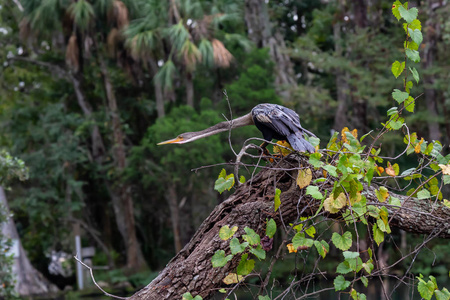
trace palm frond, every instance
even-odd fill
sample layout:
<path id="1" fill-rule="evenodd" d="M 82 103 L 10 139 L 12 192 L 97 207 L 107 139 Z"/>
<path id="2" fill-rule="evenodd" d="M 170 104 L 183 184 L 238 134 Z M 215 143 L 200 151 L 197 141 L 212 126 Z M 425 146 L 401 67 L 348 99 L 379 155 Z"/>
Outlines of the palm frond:
<path id="1" fill-rule="evenodd" d="M 233 56 L 232 55 L 225 47 L 222 42 L 216 39 L 213 39 L 212 42 L 213 51 L 214 55 L 214 61 L 217 66 L 226 68 L 230 66 L 231 61 L 233 60 Z"/>
<path id="2" fill-rule="evenodd" d="M 195 70 L 196 64 L 202 61 L 202 57 L 201 53 L 195 44 L 193 43 L 188 39 L 187 39 L 181 49 L 180 54 L 183 58 L 184 62 L 189 71 Z"/>
<path id="3" fill-rule="evenodd" d="M 72 34 L 69 40 L 67 45 L 65 58 L 66 64 L 69 68 L 75 72 L 79 71 L 79 51 L 76 34 Z"/>
<path id="4" fill-rule="evenodd" d="M 107 47 L 108 53 L 110 56 L 111 57 L 115 57 L 116 55 L 118 42 L 120 41 L 120 35 L 118 29 L 114 28 L 112 28 L 108 34 L 107 39 Z"/>
<path id="5" fill-rule="evenodd" d="M 86 30 L 89 26 L 91 22 L 95 15 L 94 10 L 92 6 L 88 1 L 84 0 L 78 0 L 70 5 L 68 9 L 68 12 L 74 19 L 75 24 L 82 30 Z"/>
<path id="6" fill-rule="evenodd" d="M 142 60 L 149 55 L 154 51 L 160 46 L 160 40 L 156 32 L 151 30 L 146 31 L 136 34 L 132 39 L 127 39 L 126 43 L 126 47 L 130 50 L 133 59 L 138 60 Z"/>
<path id="7" fill-rule="evenodd" d="M 128 9 L 125 4 L 122 1 L 116 0 L 113 3 L 114 11 L 115 21 L 119 30 L 124 28 L 124 27 L 128 26 L 129 22 L 129 16 Z"/>
<path id="8" fill-rule="evenodd" d="M 225 34 L 224 38 L 227 43 L 236 43 L 246 51 L 248 52 L 251 51 L 254 47 L 255 46 L 253 42 L 248 39 L 244 36 L 239 34 Z"/>
<path id="9" fill-rule="evenodd" d="M 190 18 L 191 19 L 200 19 L 203 17 L 204 11 L 203 13 L 203 8 L 200 1 L 198 0 L 178 0 L 177 3 L 178 8 L 182 16 L 186 19 Z"/>
<path id="10" fill-rule="evenodd" d="M 181 50 L 186 41 L 189 39 L 189 34 L 187 30 L 184 26 L 181 20 L 178 24 L 173 25 L 167 29 L 167 34 L 170 40 L 173 45 L 177 50 Z"/>
<path id="11" fill-rule="evenodd" d="M 36 31 L 49 31 L 60 28 L 59 23 L 59 17 L 61 13 L 62 9 L 59 0 L 44 0 L 42 1 L 25 1 L 24 5 L 24 9 L 29 12 L 29 18 L 32 29 Z"/>
<path id="12" fill-rule="evenodd" d="M 214 64 L 214 51 L 212 45 L 210 41 L 206 39 L 202 39 L 200 42 L 199 46 L 198 48 L 201 54 L 203 64 L 207 66 L 208 67 L 212 67 Z"/>
<path id="13" fill-rule="evenodd" d="M 154 80 L 158 81 L 164 89 L 169 90 L 171 90 L 173 86 L 172 82 L 177 70 L 172 60 L 169 60 L 165 62 L 165 63 L 154 77 Z"/>
<path id="14" fill-rule="evenodd" d="M 111 8 L 114 0 L 96 0 L 94 4 L 95 8 L 95 11 L 97 11 L 99 15 L 104 16 L 109 12 Z"/>

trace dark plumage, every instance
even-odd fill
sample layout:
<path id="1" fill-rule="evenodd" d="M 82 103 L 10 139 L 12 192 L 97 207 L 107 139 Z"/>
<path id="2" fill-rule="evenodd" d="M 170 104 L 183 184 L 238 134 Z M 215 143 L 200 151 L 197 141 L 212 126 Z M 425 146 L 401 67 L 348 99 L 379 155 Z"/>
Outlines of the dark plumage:
<path id="1" fill-rule="evenodd" d="M 256 126 L 262 133 L 265 140 L 270 141 L 273 139 L 282 140 L 287 140 L 294 150 L 301 152 L 307 151 L 312 153 L 316 150 L 314 148 L 309 142 L 304 139 L 304 133 L 314 136 L 315 135 L 301 126 L 298 114 L 294 111 L 281 105 L 271 104 L 259 104 L 253 108 L 251 112 L 254 123 Z"/>
<path id="2" fill-rule="evenodd" d="M 173 143 L 179 144 L 186 143 L 221 132 L 240 127 L 254 124 L 262 133 L 265 140 L 269 142 L 273 139 L 282 140 L 287 140 L 294 150 L 301 152 L 307 151 L 312 153 L 316 151 L 309 142 L 304 139 L 304 133 L 315 137 L 315 135 L 301 126 L 298 114 L 294 111 L 280 105 L 266 103 L 255 106 L 250 113 L 231 121 L 224 121 L 204 130 L 195 132 L 187 132 L 179 135 L 177 138 L 159 143 L 158 145 Z M 264 143 L 261 147 L 265 147 L 268 143 Z"/>

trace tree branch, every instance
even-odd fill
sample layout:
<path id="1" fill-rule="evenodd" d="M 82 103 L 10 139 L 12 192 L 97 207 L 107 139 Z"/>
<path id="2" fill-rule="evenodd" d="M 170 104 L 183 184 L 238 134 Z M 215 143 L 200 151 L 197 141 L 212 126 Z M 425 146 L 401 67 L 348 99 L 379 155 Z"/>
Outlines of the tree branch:
<path id="1" fill-rule="evenodd" d="M 238 187 L 235 192 L 224 202 L 217 206 L 202 224 L 189 243 L 176 255 L 150 284 L 130 297 L 130 299 L 180 299 L 184 293 L 191 292 L 194 296 L 198 294 L 205 298 L 211 295 L 223 285 L 222 280 L 229 272 L 234 272 L 239 262 L 240 257 L 236 256 L 222 268 L 212 268 L 211 259 L 216 250 L 223 249 L 228 255 L 229 251 L 229 241 L 222 241 L 219 237 L 219 230 L 223 225 L 235 226 L 239 228 L 237 234 L 244 234 L 243 228 L 247 226 L 264 236 L 266 218 L 273 218 L 278 224 L 295 222 L 300 216 L 310 216 L 315 215 L 322 201 L 316 200 L 305 194 L 304 189 L 300 190 L 296 184 L 297 170 L 308 165 L 306 158 L 291 155 L 279 162 L 274 163 L 271 168 L 263 169 L 250 181 Z M 399 228 L 409 232 L 424 234 L 436 233 L 436 228 L 441 229 L 437 237 L 450 238 L 450 209 L 427 200 L 411 199 L 404 203 L 405 207 L 401 208 L 379 202 L 375 194 L 375 186 L 365 188 L 367 201 L 381 206 L 385 206 L 391 215 L 395 215 L 390 226 Z M 281 190 L 281 201 L 282 205 L 278 214 L 273 212 L 274 185 Z M 328 218 L 342 219 L 341 214 L 328 214 Z M 317 170 L 312 173 L 314 178 L 322 177 L 321 170 Z M 333 186 L 333 182 L 324 185 L 325 190 L 331 191 Z M 408 196 L 390 194 L 403 201 Z"/>

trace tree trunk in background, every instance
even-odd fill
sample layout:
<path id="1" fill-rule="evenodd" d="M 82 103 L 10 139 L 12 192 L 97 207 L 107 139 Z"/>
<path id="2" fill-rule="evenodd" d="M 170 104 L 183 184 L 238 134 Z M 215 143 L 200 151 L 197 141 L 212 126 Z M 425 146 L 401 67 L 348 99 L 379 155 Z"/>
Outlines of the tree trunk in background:
<path id="1" fill-rule="evenodd" d="M 337 107 L 334 119 L 334 124 L 333 129 L 339 131 L 343 128 L 349 125 L 348 118 L 348 99 L 347 101 L 349 91 L 348 82 L 348 76 L 345 71 L 337 69 L 335 72 L 336 79 L 337 101 Z M 335 46 L 335 53 L 336 57 L 341 57 L 343 52 L 341 41 L 341 26 L 340 22 L 336 21 L 333 26 L 333 31 Z"/>
<path id="2" fill-rule="evenodd" d="M 193 76 L 192 72 L 186 70 L 185 77 L 186 95 L 186 104 L 191 107 L 194 107 L 194 91 Z"/>
<path id="3" fill-rule="evenodd" d="M 16 279 L 15 290 L 20 296 L 25 297 L 47 294 L 54 293 L 58 291 L 57 287 L 49 282 L 45 277 L 32 266 L 23 248 L 13 219 L 9 217 L 9 221 L 2 226 L 1 231 L 4 236 L 12 239 L 18 247 L 18 256 L 14 260 L 12 271 Z M 9 208 L 3 188 L 0 186 L 0 205 L 3 205 L 6 209 L 7 214 L 10 215 Z"/>
<path id="4" fill-rule="evenodd" d="M 166 196 L 168 204 L 169 204 L 170 214 L 174 239 L 174 246 L 177 253 L 182 249 L 182 242 L 180 230 L 180 216 L 178 203 L 176 190 L 174 185 L 171 185 L 167 187 L 168 193 Z"/>
<path id="5" fill-rule="evenodd" d="M 72 82 L 77 100 L 77 101 L 85 116 L 87 120 L 93 120 L 94 122 L 91 135 L 92 149 L 92 155 L 94 159 L 99 162 L 103 161 L 103 156 L 105 153 L 105 148 L 102 137 L 101 137 L 99 129 L 92 117 L 92 109 L 90 105 L 86 100 L 86 98 L 81 86 L 81 80 L 78 75 L 69 73 L 68 71 L 69 77 Z"/>
<path id="6" fill-rule="evenodd" d="M 164 97 L 163 90 L 161 84 L 158 80 L 153 80 L 155 92 L 156 104 L 157 114 L 158 118 L 161 118 L 165 116 Z M 149 62 L 150 70 L 152 71 L 153 75 L 157 74 L 158 71 L 158 67 L 156 62 L 151 58 L 150 57 Z"/>
<path id="7" fill-rule="evenodd" d="M 272 32 L 272 26 L 270 22 L 267 5 L 265 1 L 257 0 L 245 0 L 245 18 L 249 39 L 255 43 L 259 48 L 268 47 L 270 55 L 275 64 L 275 70 L 276 74 L 275 83 L 276 87 L 282 87 L 280 93 L 283 98 L 289 99 L 290 95 L 289 87 L 295 85 L 296 81 L 292 63 L 289 56 L 286 52 L 286 47 L 284 39 L 281 33 L 277 29 L 276 32 Z"/>
<path id="8" fill-rule="evenodd" d="M 439 128 L 437 107 L 436 94 L 433 86 L 434 82 L 434 74 L 426 74 L 426 71 L 433 67 L 437 47 L 436 43 L 439 36 L 440 28 L 439 30 L 440 24 L 435 23 L 436 15 L 433 8 L 433 1 L 428 1 L 427 9 L 428 15 L 424 30 L 424 44 L 425 46 L 423 58 L 423 67 L 425 71 L 424 81 L 425 85 L 425 100 L 428 111 L 428 135 L 429 140 L 439 140 L 441 136 Z"/>
<path id="9" fill-rule="evenodd" d="M 123 182 L 122 173 L 126 167 L 126 152 L 124 142 L 124 135 L 122 131 L 120 119 L 115 96 L 105 61 L 99 53 L 99 62 L 104 82 L 104 86 L 110 115 L 113 134 L 113 146 L 112 153 L 116 169 L 116 177 L 110 191 L 118 227 L 123 239 L 125 243 L 127 258 L 127 269 L 139 270 L 146 267 L 146 263 L 143 257 L 140 246 L 137 239 L 135 227 L 135 222 L 133 208 L 133 202 L 131 194 L 131 188 L 130 184 Z"/>
<path id="10" fill-rule="evenodd" d="M 193 295 L 199 295 L 206 299 L 210 297 L 223 286 L 223 278 L 231 272 L 235 272 L 240 260 L 240 255 L 235 255 L 231 261 L 221 268 L 213 268 L 210 260 L 217 250 L 224 250 L 228 255 L 230 250 L 229 241 L 224 241 L 219 238 L 219 230 L 223 225 L 238 226 L 237 234 L 242 235 L 246 226 L 252 228 L 261 237 L 265 235 L 266 223 L 266 218 L 273 218 L 277 224 L 278 229 L 284 223 L 293 222 L 302 216 L 309 216 L 314 215 L 321 204 L 321 200 L 316 200 L 305 194 L 305 189 L 299 189 L 296 183 L 298 172 L 295 168 L 308 165 L 307 159 L 297 156 L 289 156 L 270 168 L 264 169 L 247 182 L 236 189 L 235 193 L 216 207 L 201 225 L 191 240 L 167 265 L 153 281 L 128 299 L 135 300 L 181 299 L 184 293 L 189 292 Z M 406 202 L 407 196 L 391 194 L 402 201 L 404 209 L 396 210 L 389 205 L 385 206 L 392 218 L 391 227 L 395 227 L 414 233 L 424 233 L 443 238 L 450 238 L 450 225 L 447 221 L 450 217 L 450 210 L 440 204 L 434 204 L 426 200 L 411 199 Z M 273 214 L 274 182 L 281 191 L 281 206 L 278 214 Z M 375 193 L 376 186 L 372 185 L 369 189 L 366 185 L 368 203 L 373 202 L 383 206 L 378 200 Z M 315 170 L 312 178 L 323 177 L 322 170 Z M 338 213 L 327 217 L 342 220 L 342 215 Z M 329 195 L 333 187 L 333 181 L 326 186 Z M 378 276 L 382 273 L 378 270 L 373 272 L 371 276 Z"/>

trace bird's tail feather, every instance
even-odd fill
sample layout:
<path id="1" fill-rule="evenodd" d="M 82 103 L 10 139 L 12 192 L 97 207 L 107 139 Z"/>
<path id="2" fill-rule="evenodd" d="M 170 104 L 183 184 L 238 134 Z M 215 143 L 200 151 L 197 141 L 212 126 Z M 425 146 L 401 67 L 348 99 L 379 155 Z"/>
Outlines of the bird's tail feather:
<path id="1" fill-rule="evenodd" d="M 303 134 L 300 133 L 296 134 L 295 133 L 288 136 L 287 137 L 288 142 L 289 142 L 293 149 L 300 152 L 304 152 L 309 151 L 307 152 L 313 153 L 315 152 L 315 148 L 307 141 L 303 138 Z"/>

